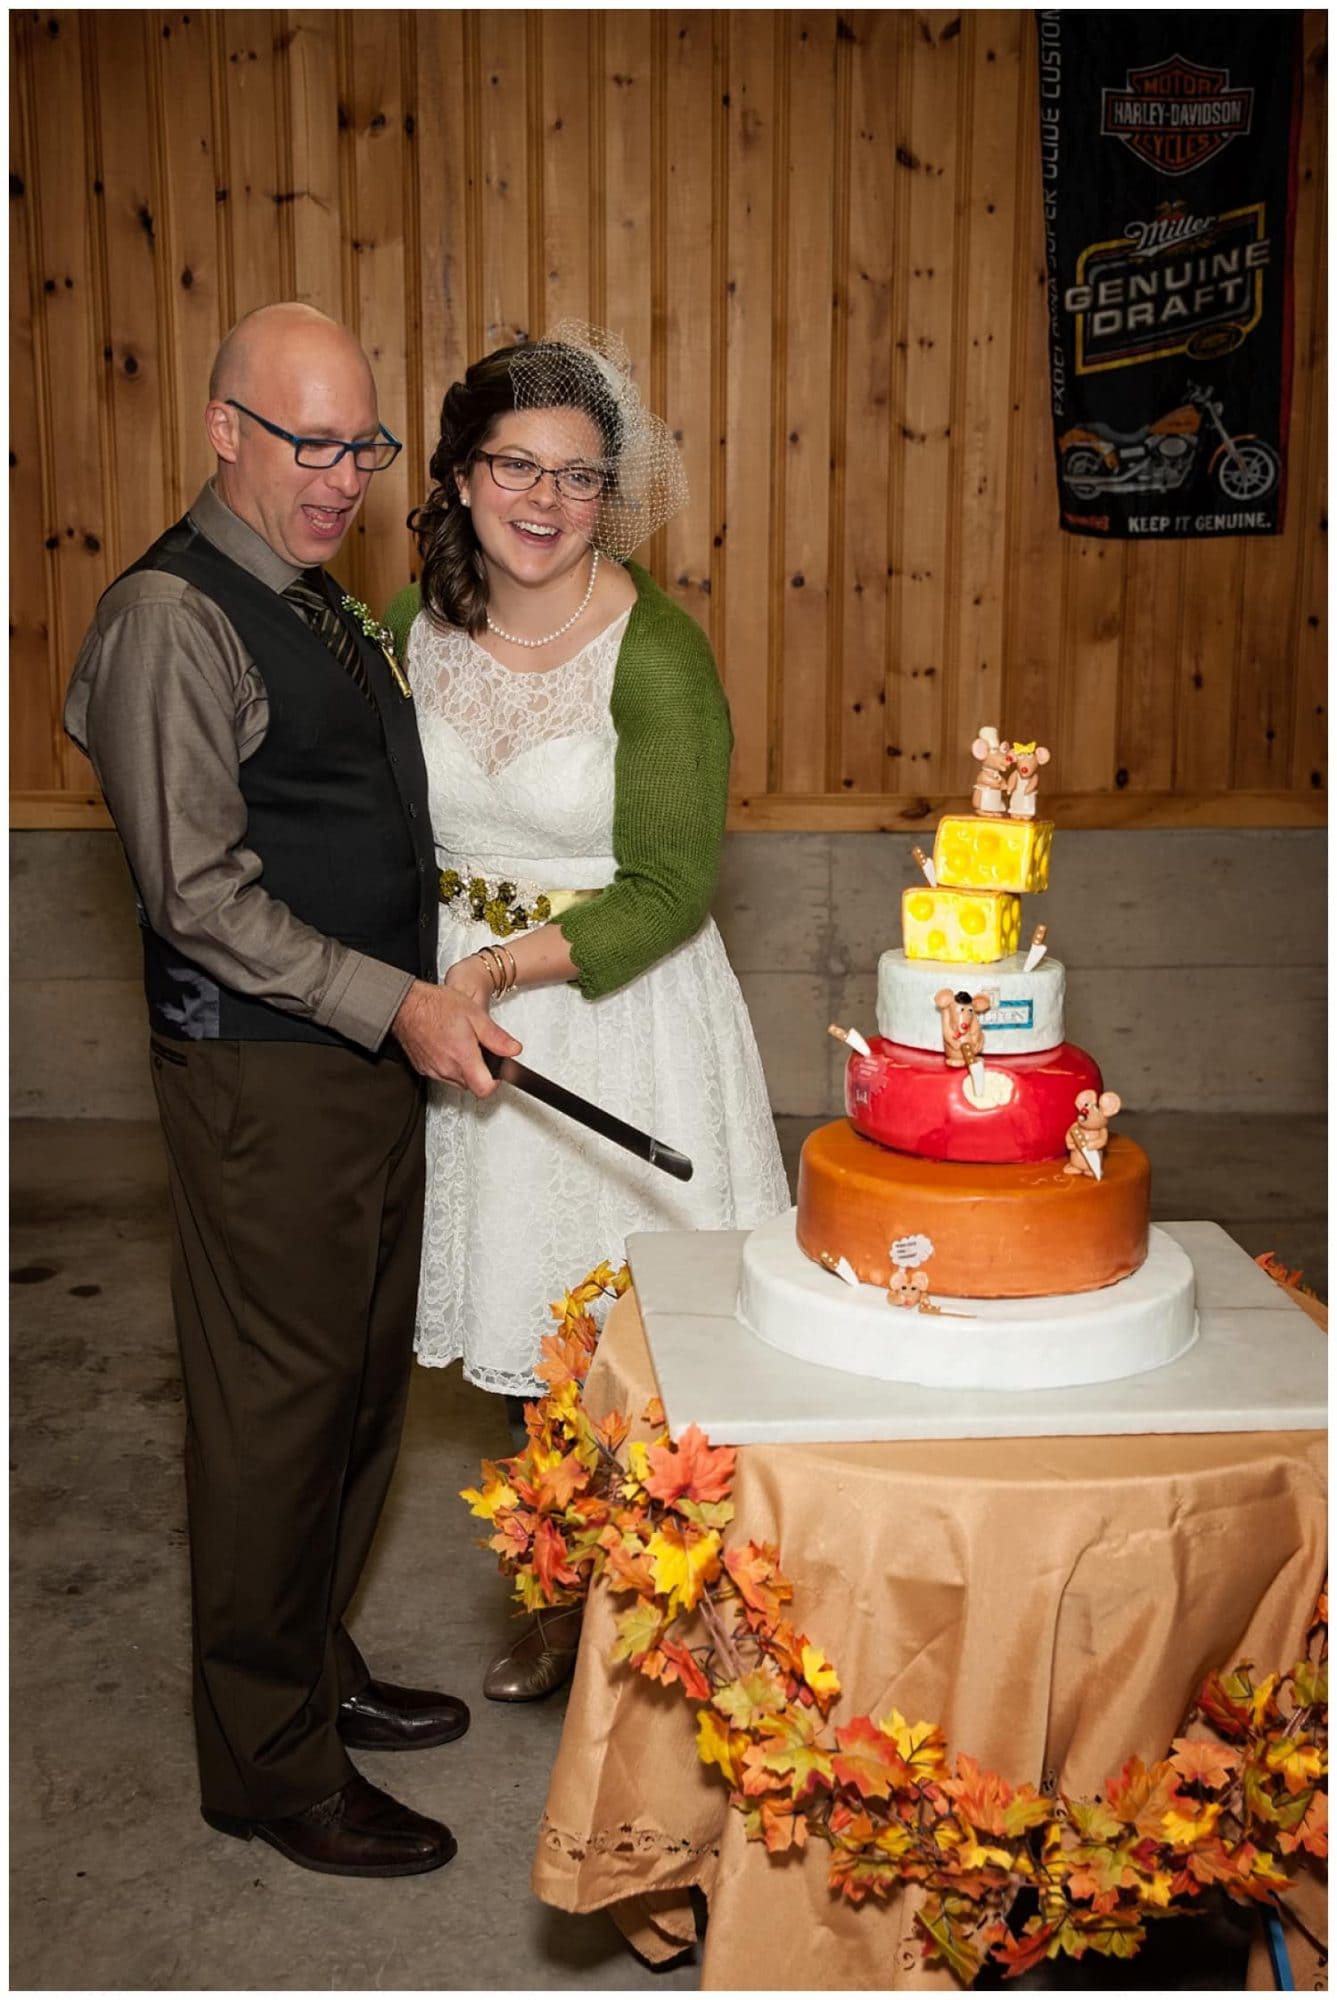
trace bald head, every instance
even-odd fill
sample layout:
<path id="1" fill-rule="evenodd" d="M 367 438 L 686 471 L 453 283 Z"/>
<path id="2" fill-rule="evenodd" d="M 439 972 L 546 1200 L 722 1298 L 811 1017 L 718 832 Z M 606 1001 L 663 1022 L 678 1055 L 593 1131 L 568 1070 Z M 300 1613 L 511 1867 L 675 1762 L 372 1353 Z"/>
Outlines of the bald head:
<path id="1" fill-rule="evenodd" d="M 264 382 L 274 370 L 296 365 L 315 373 L 328 366 L 360 370 L 370 382 L 370 367 L 365 354 L 350 331 L 314 307 L 299 302 L 283 302 L 259 307 L 244 315 L 227 334 L 216 353 L 209 383 L 209 400 L 249 400 L 258 380 Z"/>
<path id="2" fill-rule="evenodd" d="M 288 302 L 259 307 L 237 322 L 218 349 L 210 379 L 206 426 L 217 459 L 216 488 L 226 503 L 288 561 L 301 568 L 334 555 L 362 500 L 371 474 L 357 470 L 350 452 L 336 466 L 322 470 L 297 465 L 292 438 L 354 442 L 373 439 L 380 433 L 376 390 L 367 356 L 350 331 L 310 305 Z"/>

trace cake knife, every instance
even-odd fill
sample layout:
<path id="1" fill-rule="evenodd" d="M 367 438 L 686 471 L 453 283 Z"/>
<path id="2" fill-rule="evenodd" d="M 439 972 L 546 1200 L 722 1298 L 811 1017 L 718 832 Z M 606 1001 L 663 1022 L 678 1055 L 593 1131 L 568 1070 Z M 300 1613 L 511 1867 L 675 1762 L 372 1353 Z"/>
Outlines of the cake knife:
<path id="1" fill-rule="evenodd" d="M 693 1177 L 693 1164 L 686 1155 L 636 1128 L 515 1059 L 481 1048 L 481 1055 L 492 1075 L 546 1104 L 677 1179 L 687 1181 Z"/>

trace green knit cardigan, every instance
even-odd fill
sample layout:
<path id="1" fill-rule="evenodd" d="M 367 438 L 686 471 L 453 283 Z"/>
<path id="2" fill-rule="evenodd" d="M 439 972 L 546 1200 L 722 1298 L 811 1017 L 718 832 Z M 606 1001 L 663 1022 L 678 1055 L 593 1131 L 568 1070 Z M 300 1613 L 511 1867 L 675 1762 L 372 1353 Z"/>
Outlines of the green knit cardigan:
<path id="1" fill-rule="evenodd" d="M 626 565 L 638 591 L 618 654 L 609 705 L 616 732 L 613 849 L 617 873 L 608 889 L 556 918 L 577 969 L 575 984 L 586 998 L 595 999 L 628 983 L 693 934 L 707 917 L 716 882 L 726 814 L 732 735 L 728 706 L 708 640 L 693 619 L 666 595 L 642 567 Z M 385 614 L 400 660 L 404 659 L 410 627 L 421 606 L 419 587 L 414 584 L 396 595 Z"/>

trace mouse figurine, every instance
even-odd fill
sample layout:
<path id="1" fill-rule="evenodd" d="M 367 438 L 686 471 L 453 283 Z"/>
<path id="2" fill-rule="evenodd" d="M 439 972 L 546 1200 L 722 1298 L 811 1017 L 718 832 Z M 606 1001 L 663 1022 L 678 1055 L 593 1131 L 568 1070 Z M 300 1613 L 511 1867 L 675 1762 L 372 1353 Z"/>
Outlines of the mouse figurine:
<path id="1" fill-rule="evenodd" d="M 1063 1171 L 1069 1175 L 1085 1175 L 1099 1181 L 1102 1177 L 1102 1155 L 1108 1143 L 1108 1120 L 1121 1110 L 1121 1099 L 1115 1092 L 1105 1091 L 1098 1098 L 1093 1090 L 1085 1089 L 1076 1096 L 1077 1117 L 1066 1133 L 1064 1142 L 1069 1152 L 1069 1161 Z"/>
<path id="2" fill-rule="evenodd" d="M 912 1310 L 922 1310 L 928 1303 L 929 1279 L 927 1272 L 921 1269 L 912 1270 L 897 1266 L 891 1274 L 887 1296 L 888 1302 L 894 1306 Z"/>
<path id="3" fill-rule="evenodd" d="M 981 816 L 1002 817 L 1007 815 L 1008 808 L 1004 794 L 1009 788 L 1013 748 L 1009 744 L 1000 742 L 997 729 L 983 726 L 971 745 L 972 753 L 981 766 L 974 783 L 971 802 L 973 811 Z"/>
<path id="4" fill-rule="evenodd" d="M 991 996 L 985 993 L 972 996 L 964 990 L 953 993 L 951 989 L 943 988 L 934 995 L 934 1004 L 940 1014 L 945 1060 L 949 1067 L 966 1068 L 982 1056 L 984 1049 L 984 1026 L 981 1018 L 992 1006 Z"/>
<path id="5" fill-rule="evenodd" d="M 1009 795 L 1010 816 L 1035 818 L 1039 784 L 1039 769 L 1050 760 L 1050 750 L 1036 743 L 1023 744 L 1015 743 L 1010 745 L 1013 767 L 1008 776 L 1006 788 Z"/>

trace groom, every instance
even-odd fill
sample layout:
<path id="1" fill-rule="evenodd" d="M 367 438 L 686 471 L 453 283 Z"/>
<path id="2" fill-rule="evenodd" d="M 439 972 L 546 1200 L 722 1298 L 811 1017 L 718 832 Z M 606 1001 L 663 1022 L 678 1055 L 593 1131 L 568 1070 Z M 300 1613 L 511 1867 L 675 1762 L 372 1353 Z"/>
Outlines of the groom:
<path id="1" fill-rule="evenodd" d="M 67 730 L 89 755 L 130 863 L 143 935 L 152 1070 L 167 1150 L 172 1214 L 172 1288 L 186 1396 L 195 1719 L 204 1818 L 219 1831 L 266 1841 L 306 1868 L 357 1876 L 408 1875 L 444 1865 L 456 1850 L 448 1828 L 406 1809 L 358 1775 L 347 1751 L 425 1748 L 462 1735 L 470 1719 L 460 1699 L 374 1680 L 342 1622 L 364 1565 L 396 1459 L 407 1394 L 423 1206 L 423 1076 L 487 1095 L 493 1087 L 479 1045 L 510 1055 L 520 1047 L 481 1010 L 436 983 L 437 878 L 424 770 L 409 693 L 323 566 L 336 555 L 374 476 L 400 449 L 380 423 L 369 362 L 351 334 L 309 307 L 287 303 L 248 314 L 222 344 L 204 416 L 217 472 L 186 514 L 104 594 L 79 655 L 64 708 Z"/>

